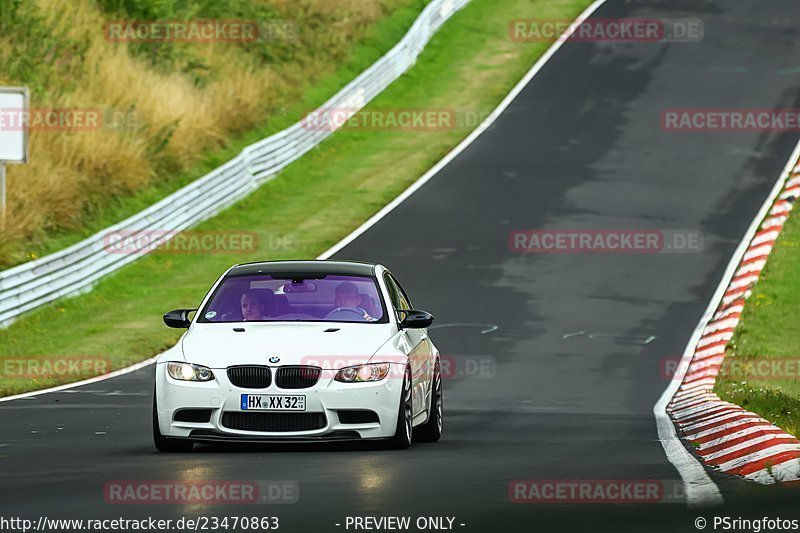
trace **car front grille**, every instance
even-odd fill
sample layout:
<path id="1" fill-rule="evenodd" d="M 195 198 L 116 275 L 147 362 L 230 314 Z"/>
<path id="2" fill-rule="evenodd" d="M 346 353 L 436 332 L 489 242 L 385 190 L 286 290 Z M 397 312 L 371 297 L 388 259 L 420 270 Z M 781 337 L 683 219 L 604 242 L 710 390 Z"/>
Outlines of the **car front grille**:
<path id="1" fill-rule="evenodd" d="M 233 385 L 241 388 L 256 389 L 261 389 L 269 387 L 271 383 L 271 371 L 269 367 L 263 366 L 239 366 L 235 367 L 231 367 L 227 369 L 227 374 L 230 381 Z"/>
<path id="2" fill-rule="evenodd" d="M 326 427 L 326 419 L 324 413 L 259 413 L 225 412 L 222 418 L 222 425 L 227 428 L 236 430 L 266 432 L 286 432 L 318 430 Z"/>
<path id="3" fill-rule="evenodd" d="M 277 386 L 284 389 L 299 389 L 313 387 L 319 380 L 322 372 L 319 367 L 309 366 L 285 366 L 277 369 L 275 380 Z"/>

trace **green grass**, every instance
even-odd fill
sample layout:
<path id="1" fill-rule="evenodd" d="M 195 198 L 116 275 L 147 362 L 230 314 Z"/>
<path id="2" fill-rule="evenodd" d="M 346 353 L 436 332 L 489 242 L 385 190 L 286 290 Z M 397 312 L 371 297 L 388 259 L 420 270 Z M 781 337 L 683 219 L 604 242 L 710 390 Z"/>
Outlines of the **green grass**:
<path id="1" fill-rule="evenodd" d="M 456 128 L 433 131 L 340 131 L 247 198 L 196 228 L 201 230 L 258 232 L 260 247 L 257 254 L 152 254 L 104 279 L 90 293 L 37 310 L 0 333 L 0 361 L 39 356 L 100 356 L 110 358 L 116 369 L 151 356 L 174 344 L 181 332 L 164 327 L 160 316 L 169 309 L 196 306 L 212 282 L 232 263 L 268 259 L 313 258 L 346 235 L 412 183 L 467 135 L 475 124 L 460 122 Z M 588 0 L 475 0 L 454 16 L 432 40 L 415 66 L 371 104 L 369 109 L 455 109 L 459 118 L 467 114 L 481 116 L 491 111 L 548 47 L 546 43 L 512 43 L 506 34 L 509 22 L 515 18 L 536 17 L 555 18 L 574 17 L 588 4 Z M 0 376 L 0 393 L 9 394 L 55 385 L 59 379 L 27 380 L 5 375 Z M 278 238 L 283 245 L 273 246 Z"/>
<path id="2" fill-rule="evenodd" d="M 184 174 L 156 180 L 153 184 L 126 196 L 119 196 L 106 199 L 101 207 L 86 216 L 80 229 L 51 231 L 43 238 L 36 238 L 27 243 L 26 254 L 0 258 L 0 262 L 6 267 L 57 252 L 143 210 L 172 193 L 201 177 L 239 154 L 243 148 L 283 129 L 302 119 L 306 113 L 322 104 L 394 46 L 408 30 L 427 2 L 421 0 L 411 5 L 399 8 L 370 28 L 362 41 L 356 46 L 348 59 L 336 69 L 335 73 L 327 75 L 316 81 L 294 104 L 278 110 L 270 115 L 268 120 L 246 133 L 232 140 L 227 147 L 209 154 L 200 163 Z M 119 3 L 119 0 L 112 0 L 109 4 Z"/>
<path id="3" fill-rule="evenodd" d="M 729 347 L 726 363 L 731 370 L 720 374 L 715 391 L 724 399 L 738 404 L 774 423 L 796 436 L 800 436 L 800 328 L 798 321 L 800 314 L 800 218 L 796 215 L 789 218 L 745 307 L 742 318 Z M 767 369 L 766 373 L 747 370 L 747 365 L 763 364 L 762 361 L 780 364 L 775 370 Z"/>
<path id="4" fill-rule="evenodd" d="M 271 4 L 246 0 L 194 0 L 190 2 L 126 0 L 98 0 L 98 6 L 115 20 L 157 21 L 218 20 L 271 21 L 281 21 L 281 16 Z M 181 65 L 184 71 L 195 76 L 196 83 L 202 84 L 210 73 L 201 56 L 185 43 L 165 41 L 132 44 L 131 49 L 152 64 L 160 67 L 166 72 L 174 72 L 176 66 Z M 257 56 L 261 63 L 274 64 L 294 62 L 297 51 L 280 40 L 276 39 L 263 46 L 251 46 L 251 43 L 233 43 L 247 53 Z M 305 49 L 311 51 L 313 47 L 309 46 Z"/>

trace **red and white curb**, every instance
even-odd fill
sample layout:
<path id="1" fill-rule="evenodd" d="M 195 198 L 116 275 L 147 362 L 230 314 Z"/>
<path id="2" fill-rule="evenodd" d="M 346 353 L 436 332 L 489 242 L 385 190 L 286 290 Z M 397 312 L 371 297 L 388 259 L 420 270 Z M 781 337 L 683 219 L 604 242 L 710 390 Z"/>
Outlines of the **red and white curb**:
<path id="1" fill-rule="evenodd" d="M 749 243 L 711 319 L 704 328 L 678 388 L 665 409 L 685 439 L 691 444 L 700 460 L 719 471 L 764 484 L 800 480 L 800 441 L 773 424 L 735 404 L 723 401 L 713 391 L 715 381 L 723 362 L 726 347 L 739 323 L 745 301 L 749 297 L 796 199 L 800 197 L 800 163 L 794 169 Z"/>

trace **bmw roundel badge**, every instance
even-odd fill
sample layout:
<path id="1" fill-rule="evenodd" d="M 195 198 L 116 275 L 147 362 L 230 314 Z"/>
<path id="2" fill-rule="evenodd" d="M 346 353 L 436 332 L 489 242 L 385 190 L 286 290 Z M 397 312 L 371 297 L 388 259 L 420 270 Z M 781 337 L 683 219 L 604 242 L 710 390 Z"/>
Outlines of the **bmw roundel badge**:
<path id="1" fill-rule="evenodd" d="M 280 358 L 276 356 L 273 356 L 269 358 L 269 362 L 272 363 L 278 363 L 280 360 Z"/>

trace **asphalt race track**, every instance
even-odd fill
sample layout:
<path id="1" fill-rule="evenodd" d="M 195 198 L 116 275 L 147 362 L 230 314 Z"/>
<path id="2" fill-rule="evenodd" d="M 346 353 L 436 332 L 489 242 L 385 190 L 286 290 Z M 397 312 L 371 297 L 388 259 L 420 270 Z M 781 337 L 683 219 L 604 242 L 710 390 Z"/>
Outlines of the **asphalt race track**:
<path id="1" fill-rule="evenodd" d="M 800 37 L 793 0 L 630 3 L 611 0 L 593 15 L 598 18 L 701 18 L 705 26 L 704 40 L 693 43 L 568 43 L 560 49 L 492 127 L 426 185 L 335 257 L 384 263 L 403 281 L 417 307 L 432 312 L 438 319 L 430 335 L 463 373 L 445 380 L 445 435 L 438 445 L 417 445 L 402 453 L 358 447 L 197 447 L 191 455 L 157 454 L 149 438 L 153 367 L 100 383 L 0 405 L 0 507 L 3 515 L 81 518 L 210 515 L 276 515 L 283 531 L 342 531 L 346 515 L 455 516 L 456 531 L 694 530 L 694 517 L 712 512 L 687 508 L 681 503 L 611 507 L 598 504 L 548 505 L 509 502 L 508 485 L 514 479 L 680 479 L 659 443 L 652 408 L 669 382 L 661 370 L 665 359 L 679 356 L 715 290 L 732 253 L 786 163 L 799 135 L 793 132 L 672 132 L 661 129 L 661 112 L 666 108 L 745 108 L 800 107 Z M 297 481 L 301 490 L 299 504 L 273 506 L 218 506 L 210 508 L 105 504 L 102 490 L 106 481 L 125 479 L 261 479 Z M 703 232 L 703 248 L 693 253 L 609 254 L 516 254 L 508 248 L 511 231 L 540 228 L 670 230 Z M 795 508 L 793 491 L 769 491 L 713 475 L 727 503 L 717 514 L 777 513 Z M 481 359 L 493 364 L 476 374 L 467 362 Z"/>

